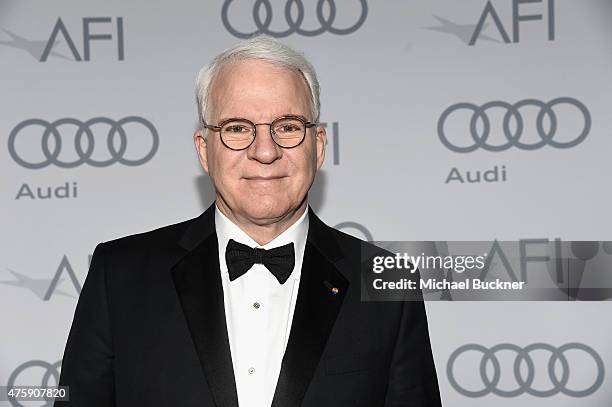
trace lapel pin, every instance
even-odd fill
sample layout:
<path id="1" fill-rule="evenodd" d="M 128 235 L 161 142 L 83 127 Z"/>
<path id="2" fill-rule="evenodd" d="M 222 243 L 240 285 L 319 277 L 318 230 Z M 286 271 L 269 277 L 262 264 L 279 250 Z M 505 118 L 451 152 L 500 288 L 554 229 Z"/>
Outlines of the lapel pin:
<path id="1" fill-rule="evenodd" d="M 328 281 L 324 281 L 324 285 L 330 290 L 333 295 L 335 295 L 339 293 L 339 289 L 336 287 L 332 286 L 332 284 Z"/>

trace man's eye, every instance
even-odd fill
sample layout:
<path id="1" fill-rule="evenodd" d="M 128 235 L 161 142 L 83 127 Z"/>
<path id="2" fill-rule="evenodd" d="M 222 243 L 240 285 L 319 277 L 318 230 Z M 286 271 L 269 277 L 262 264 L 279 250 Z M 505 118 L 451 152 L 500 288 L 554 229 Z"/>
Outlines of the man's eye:
<path id="1" fill-rule="evenodd" d="M 249 129 L 245 128 L 247 127 L 237 125 L 231 126 L 230 126 L 226 128 L 226 132 L 234 133 L 238 133 L 245 132 Z"/>
<path id="2" fill-rule="evenodd" d="M 287 133 L 290 132 L 295 132 L 300 130 L 300 128 L 298 126 L 294 125 L 283 125 L 282 127 L 281 125 L 280 131 L 283 132 Z"/>

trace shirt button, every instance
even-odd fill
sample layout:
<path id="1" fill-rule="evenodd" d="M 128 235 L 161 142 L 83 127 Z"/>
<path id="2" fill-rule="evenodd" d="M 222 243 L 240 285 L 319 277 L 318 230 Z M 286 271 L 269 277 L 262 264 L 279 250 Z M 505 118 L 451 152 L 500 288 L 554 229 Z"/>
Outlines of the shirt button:
<path id="1" fill-rule="evenodd" d="M 250 374 L 254 374 L 255 370 L 253 367 L 251 367 L 248 369 L 248 373 Z"/>
<path id="2" fill-rule="evenodd" d="M 261 305 L 259 304 L 261 303 L 255 302 L 254 301 L 253 306 L 255 309 L 259 309 Z"/>

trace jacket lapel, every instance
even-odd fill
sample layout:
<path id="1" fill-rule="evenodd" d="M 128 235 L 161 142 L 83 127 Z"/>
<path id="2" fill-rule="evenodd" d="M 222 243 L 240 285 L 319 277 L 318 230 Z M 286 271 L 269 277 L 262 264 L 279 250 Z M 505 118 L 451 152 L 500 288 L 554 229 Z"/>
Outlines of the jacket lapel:
<path id="1" fill-rule="evenodd" d="M 189 251 L 173 268 L 172 273 L 175 286 L 200 362 L 215 403 L 218 407 L 238 407 L 238 400 L 225 318 L 223 293 L 218 256 L 218 245 L 214 225 L 214 204 L 199 217 L 194 220 L 178 244 Z"/>
<path id="2" fill-rule="evenodd" d="M 335 268 L 335 263 L 342 257 L 342 253 L 334 237 L 328 227 L 309 209 L 309 229 L 302 269 L 297 300 L 290 334 L 272 404 L 273 407 L 300 406 L 320 359 L 348 288 L 348 280 Z"/>

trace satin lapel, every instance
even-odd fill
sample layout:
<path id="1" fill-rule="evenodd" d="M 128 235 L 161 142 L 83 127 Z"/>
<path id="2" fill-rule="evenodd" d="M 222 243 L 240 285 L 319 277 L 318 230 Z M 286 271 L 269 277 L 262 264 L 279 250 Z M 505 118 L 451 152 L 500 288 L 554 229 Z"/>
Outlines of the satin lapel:
<path id="1" fill-rule="evenodd" d="M 320 359 L 348 288 L 348 280 L 335 268 L 333 260 L 342 257 L 337 244 L 329 232 L 325 230 L 326 226 L 310 211 L 309 237 L 306 245 L 298 293 L 290 335 L 283 361 L 272 405 L 274 407 L 300 406 Z M 325 250 L 319 250 L 320 245 L 328 244 Z"/>
<path id="2" fill-rule="evenodd" d="M 203 370 L 209 387 L 212 393 L 216 407 L 237 407 L 238 403 L 236 387 L 226 326 L 223 293 L 218 256 L 218 246 L 216 233 L 209 233 L 207 237 L 196 247 L 187 254 L 174 268 L 172 272 L 174 282 L 187 323 Z"/>

